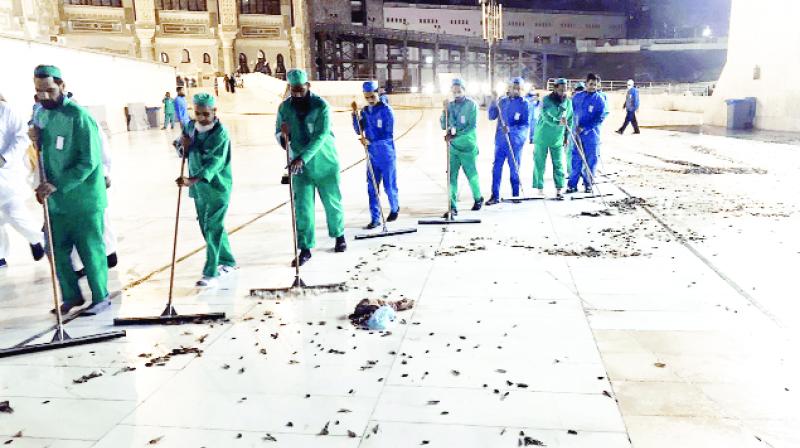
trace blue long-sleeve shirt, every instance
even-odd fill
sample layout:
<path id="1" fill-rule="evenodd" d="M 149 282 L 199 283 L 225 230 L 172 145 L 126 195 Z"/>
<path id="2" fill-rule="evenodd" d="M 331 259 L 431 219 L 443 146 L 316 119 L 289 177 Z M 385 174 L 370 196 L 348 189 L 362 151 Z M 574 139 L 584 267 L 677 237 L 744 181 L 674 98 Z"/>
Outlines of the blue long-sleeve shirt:
<path id="1" fill-rule="evenodd" d="M 185 125 L 189 120 L 187 109 L 187 104 L 185 96 L 178 95 L 174 100 L 175 112 L 176 119 L 181 123 Z"/>
<path id="2" fill-rule="evenodd" d="M 502 122 L 498 119 L 500 115 L 500 110 L 502 109 L 502 118 L 509 129 L 509 138 L 514 146 L 517 148 L 524 144 L 526 137 L 529 137 L 529 131 L 531 116 L 529 103 L 523 97 L 510 97 L 504 96 L 497 101 L 492 103 L 488 109 L 488 114 L 489 120 L 498 120 L 495 138 L 496 147 L 501 148 L 506 148 L 507 144 L 505 138 L 505 134 L 502 128 Z"/>
<path id="3" fill-rule="evenodd" d="M 362 128 L 365 136 L 370 143 L 368 148 L 371 157 L 374 163 L 386 163 L 395 160 L 395 152 L 393 131 L 394 127 L 394 113 L 392 108 L 387 104 L 381 101 L 374 106 L 368 106 L 362 109 L 359 115 L 352 116 L 352 126 L 357 135 Z"/>
<path id="4" fill-rule="evenodd" d="M 626 97 L 625 108 L 628 111 L 638 111 L 639 105 L 640 105 L 638 88 L 632 87 L 627 91 Z"/>
<path id="5" fill-rule="evenodd" d="M 581 134 L 582 140 L 587 140 L 596 141 L 599 139 L 600 127 L 609 114 L 607 102 L 605 95 L 600 92 L 584 92 L 577 93 L 573 99 L 573 107 L 575 119 L 575 124 L 582 129 Z"/>

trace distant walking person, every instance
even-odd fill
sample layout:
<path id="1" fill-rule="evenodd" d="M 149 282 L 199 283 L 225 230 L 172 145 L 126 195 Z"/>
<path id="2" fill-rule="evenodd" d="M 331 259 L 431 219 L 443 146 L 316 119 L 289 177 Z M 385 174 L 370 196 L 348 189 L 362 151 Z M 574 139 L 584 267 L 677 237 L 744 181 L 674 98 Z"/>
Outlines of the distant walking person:
<path id="1" fill-rule="evenodd" d="M 167 129 L 168 124 L 170 129 L 174 129 L 175 121 L 175 103 L 171 96 L 170 92 L 166 92 L 162 102 L 164 105 L 164 125 L 162 129 L 163 130 Z"/>
<path id="2" fill-rule="evenodd" d="M 634 85 L 634 80 L 628 80 L 627 85 L 628 88 L 625 102 L 623 108 L 626 112 L 626 117 L 624 123 L 620 129 L 616 131 L 618 134 L 622 135 L 630 122 L 633 126 L 634 134 L 640 134 L 636 113 L 639 107 L 639 94 L 638 90 Z"/>

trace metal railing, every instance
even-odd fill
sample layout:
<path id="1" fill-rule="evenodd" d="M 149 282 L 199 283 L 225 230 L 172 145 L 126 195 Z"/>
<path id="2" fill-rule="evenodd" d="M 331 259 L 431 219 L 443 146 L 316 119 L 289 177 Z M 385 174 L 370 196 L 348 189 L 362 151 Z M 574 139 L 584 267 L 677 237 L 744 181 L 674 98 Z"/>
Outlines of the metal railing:
<path id="1" fill-rule="evenodd" d="M 692 96 L 709 96 L 713 90 L 713 82 L 685 83 L 657 82 L 636 82 L 636 86 L 639 90 L 641 94 L 668 94 Z M 602 80 L 598 89 L 605 91 L 620 91 L 627 90 L 627 80 L 623 81 L 619 80 Z M 567 79 L 570 90 L 579 82 L 583 82 L 585 79 Z M 547 82 L 547 91 L 551 90 L 557 78 L 549 78 Z"/>

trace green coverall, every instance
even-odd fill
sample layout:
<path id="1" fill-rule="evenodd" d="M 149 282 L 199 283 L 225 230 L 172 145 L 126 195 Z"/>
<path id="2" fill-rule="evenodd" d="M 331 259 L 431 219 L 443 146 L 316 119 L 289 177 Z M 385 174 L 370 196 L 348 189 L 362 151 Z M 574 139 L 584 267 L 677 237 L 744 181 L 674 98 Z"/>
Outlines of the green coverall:
<path id="1" fill-rule="evenodd" d="M 315 190 L 317 190 L 325 211 L 329 237 L 336 238 L 344 235 L 344 217 L 341 201 L 339 163 L 330 122 L 331 118 L 329 105 L 324 99 L 310 92 L 310 109 L 304 114 L 298 111 L 289 98 L 282 102 L 278 110 L 276 122 L 276 135 L 280 143 L 281 124 L 285 122 L 289 126 L 291 146 L 290 160 L 301 158 L 304 163 L 303 172 L 292 176 L 297 227 L 297 242 L 300 250 L 315 248 Z"/>
<path id="2" fill-rule="evenodd" d="M 544 175 L 548 149 L 551 156 L 553 168 L 553 176 L 556 188 L 560 189 L 564 187 L 565 182 L 564 161 L 564 140 L 566 126 L 560 124 L 561 117 L 565 115 L 567 124 L 573 122 L 573 113 L 571 100 L 565 97 L 560 104 L 553 99 L 553 95 L 548 95 L 543 99 L 541 112 L 536 127 L 534 137 L 534 144 L 535 148 L 534 157 L 535 164 L 533 180 L 533 187 L 539 189 L 544 188 Z"/>
<path id="3" fill-rule="evenodd" d="M 195 131 L 196 121 L 190 121 L 184 129 L 184 133 L 192 139 L 188 154 L 189 177 L 200 178 L 199 182 L 190 187 L 190 197 L 194 198 L 198 222 L 206 243 L 206 262 L 202 272 L 204 277 L 215 277 L 219 275 L 219 265 L 234 267 L 236 263 L 231 250 L 224 222 L 229 203 L 232 184 L 231 155 L 231 143 L 227 128 L 216 119 L 214 126 L 210 131 L 202 133 Z"/>
<path id="4" fill-rule="evenodd" d="M 94 304 L 108 299 L 108 270 L 104 238 L 104 211 L 107 205 L 106 188 L 102 162 L 101 139 L 96 122 L 86 110 L 65 96 L 62 105 L 50 110 L 42 108 L 36 116 L 40 127 L 40 146 L 43 152 L 44 167 L 48 182 L 58 189 L 48 198 L 52 235 L 52 242 L 58 279 L 64 305 L 83 301 L 76 274 L 71 263 L 71 253 L 74 246 L 83 262 Z"/>
<path id="5" fill-rule="evenodd" d="M 164 124 L 164 129 L 169 125 L 170 127 L 174 127 L 175 119 L 175 110 L 174 99 L 166 97 L 163 99 L 165 119 Z"/>
<path id="6" fill-rule="evenodd" d="M 478 201 L 482 198 L 476 164 L 476 160 L 479 152 L 476 137 L 478 107 L 474 100 L 463 96 L 462 99 L 449 102 L 447 113 L 448 123 L 445 123 L 445 113 L 443 112 L 440 118 L 441 128 L 450 132 L 454 129 L 455 133 L 450 141 L 450 156 L 449 160 L 450 166 L 450 209 L 457 209 L 458 182 L 459 168 L 463 170 L 469 182 L 474 201 Z"/>

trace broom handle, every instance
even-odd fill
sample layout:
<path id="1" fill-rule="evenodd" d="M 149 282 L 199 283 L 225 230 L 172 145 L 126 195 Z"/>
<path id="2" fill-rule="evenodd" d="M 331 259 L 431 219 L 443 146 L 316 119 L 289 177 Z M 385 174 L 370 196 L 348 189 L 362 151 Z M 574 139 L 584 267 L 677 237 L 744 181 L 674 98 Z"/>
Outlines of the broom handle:
<path id="1" fill-rule="evenodd" d="M 451 175 L 450 170 L 450 160 L 451 146 L 449 138 L 446 142 L 446 168 L 447 202 L 446 214 L 449 220 L 453 220 L 452 211 L 453 205 L 451 202 L 451 188 L 450 179 Z M 446 129 L 446 135 L 452 136 L 451 133 L 449 119 L 449 101 L 446 101 L 447 103 L 444 108 L 445 123 Z"/>
<path id="2" fill-rule="evenodd" d="M 510 139 L 509 132 L 510 132 L 503 116 L 503 111 L 500 105 L 499 98 L 495 102 L 498 109 L 498 117 L 503 127 L 504 134 L 508 147 L 509 154 L 514 166 L 514 168 L 519 180 L 520 195 L 524 196 L 524 191 L 523 182 L 521 181 L 520 170 L 519 165 L 513 150 Z"/>
<path id="3" fill-rule="evenodd" d="M 386 225 L 386 221 L 382 207 L 380 201 L 380 197 L 377 180 L 376 180 L 372 163 L 370 155 L 368 151 L 368 146 L 362 142 L 366 156 L 366 160 L 369 173 L 371 180 L 377 199 L 379 207 L 382 223 L 384 233 L 387 231 Z M 356 121 L 358 124 L 359 131 L 359 135 L 363 138 L 365 138 L 364 132 L 362 128 L 360 120 L 361 112 L 357 112 L 356 115 Z"/>
<path id="4" fill-rule="evenodd" d="M 171 315 L 172 311 L 175 269 L 180 215 L 183 185 L 182 184 L 178 186 L 178 194 L 175 218 L 174 233 L 172 254 L 168 295 L 168 303 L 167 310 Z M 184 177 L 185 172 L 185 168 L 189 150 L 189 147 L 184 147 L 182 156 L 180 172 L 180 178 Z M 183 133 L 181 137 L 183 139 Z"/>
<path id="5" fill-rule="evenodd" d="M 49 209 L 48 198 L 42 200 L 45 228 L 48 240 L 48 257 L 56 318 L 57 319 L 56 340 L 65 340 L 65 333 L 63 327 L 63 317 L 61 312 L 58 287 L 56 280 L 57 274 L 55 263 L 54 246 Z M 38 163 L 39 167 L 40 183 L 47 183 L 47 177 L 44 165 L 44 158 L 43 153 L 38 143 L 34 143 L 34 147 L 37 153 Z M 38 133 L 39 128 L 36 128 Z"/>
<path id="6" fill-rule="evenodd" d="M 290 167 L 291 163 L 290 153 L 291 149 L 291 142 L 288 133 L 284 128 L 285 122 L 281 127 L 281 132 L 286 143 L 286 158 L 289 177 L 290 209 L 291 207 L 293 240 L 295 259 L 295 279 L 296 281 L 300 279 L 300 275 L 299 256 L 297 242 L 296 215 L 293 188 L 293 179 L 294 175 Z"/>

